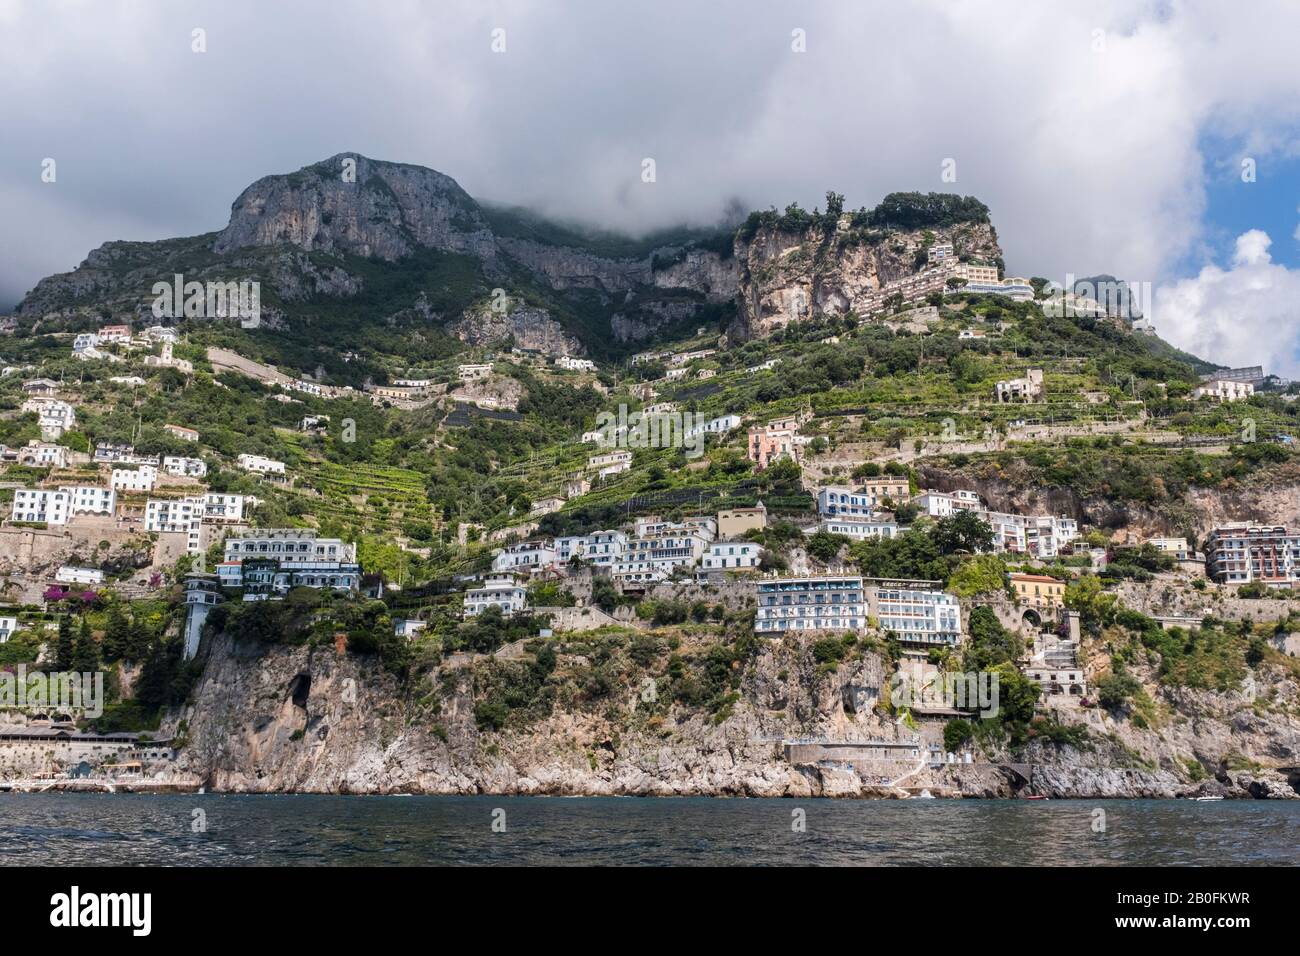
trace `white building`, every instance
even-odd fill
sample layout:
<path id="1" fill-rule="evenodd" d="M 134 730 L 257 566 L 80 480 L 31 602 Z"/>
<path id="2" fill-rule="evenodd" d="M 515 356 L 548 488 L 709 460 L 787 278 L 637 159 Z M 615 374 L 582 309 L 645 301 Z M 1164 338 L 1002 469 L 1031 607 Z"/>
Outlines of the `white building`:
<path id="1" fill-rule="evenodd" d="M 741 423 L 741 416 L 734 414 L 727 414 L 693 426 L 685 430 L 685 436 L 690 437 L 700 434 L 713 434 L 718 435 L 725 434 L 739 427 Z"/>
<path id="2" fill-rule="evenodd" d="M 55 582 L 66 584 L 99 585 L 104 582 L 104 572 L 97 569 L 67 566 L 62 566 L 56 571 Z"/>
<path id="3" fill-rule="evenodd" d="M 427 628 L 427 622 L 416 619 L 393 618 L 394 630 L 394 634 L 399 637 L 403 637 L 410 641 Z"/>
<path id="4" fill-rule="evenodd" d="M 876 497 L 845 486 L 825 486 L 819 490 L 817 500 L 818 514 L 824 517 L 851 517 L 869 518 L 873 514 Z"/>
<path id="5" fill-rule="evenodd" d="M 708 544 L 708 538 L 701 531 L 681 529 L 677 530 L 663 530 L 630 537 L 625 546 L 621 560 L 614 565 L 615 577 L 632 572 L 635 565 L 645 565 L 666 575 L 680 567 L 694 567 L 700 560 Z"/>
<path id="6" fill-rule="evenodd" d="M 572 371 L 595 371 L 595 365 L 593 361 L 586 359 L 575 358 L 568 356 L 560 356 L 555 361 L 555 365 L 560 368 Z"/>
<path id="7" fill-rule="evenodd" d="M 249 454 L 239 454 L 236 459 L 238 467 L 246 471 L 258 473 L 285 474 L 285 463 L 259 455 Z"/>
<path id="8" fill-rule="evenodd" d="M 144 335 L 151 340 L 157 342 L 161 342 L 166 341 L 174 344 L 180 342 L 180 334 L 176 329 L 163 326 L 151 326 L 144 331 Z"/>
<path id="9" fill-rule="evenodd" d="M 356 545 L 336 538 L 321 538 L 312 529 L 258 529 L 245 531 L 226 540 L 224 559 L 217 569 L 222 586 L 245 589 L 245 598 L 280 596 L 297 586 L 336 590 L 358 590 L 362 571 L 356 561 Z"/>
<path id="10" fill-rule="evenodd" d="M 14 488 L 12 518 L 18 522 L 43 522 L 47 524 L 65 524 L 76 515 L 112 515 L 117 502 L 117 497 L 112 488 L 99 488 L 83 485 L 68 485 L 61 488 Z"/>
<path id="11" fill-rule="evenodd" d="M 4 615 L 0 615 L 0 643 L 6 643 L 13 634 L 19 629 L 18 620 L 17 616 Z"/>
<path id="12" fill-rule="evenodd" d="M 545 541 L 531 541 L 508 546 L 495 554 L 492 567 L 493 572 L 520 571 L 532 571 L 556 564 L 560 559 L 553 542 Z"/>
<path id="13" fill-rule="evenodd" d="M 506 617 L 527 608 L 527 591 L 518 583 L 513 575 L 504 573 L 489 575 L 482 586 L 465 592 L 463 604 L 463 610 L 465 618 L 474 617 L 491 607 L 498 607 Z"/>
<path id="14" fill-rule="evenodd" d="M 116 493 L 112 488 L 104 488 L 96 486 L 64 486 L 59 489 L 69 494 L 68 511 L 70 517 L 79 514 L 91 514 L 112 515 L 115 509 Z"/>
<path id="15" fill-rule="evenodd" d="M 110 485 L 115 492 L 151 492 L 154 488 L 157 480 L 158 470 L 152 466 L 143 465 L 136 469 L 112 469 Z"/>
<path id="16" fill-rule="evenodd" d="M 79 333 L 74 338 L 72 349 L 74 355 L 86 352 L 88 350 L 95 349 L 99 343 L 98 336 L 94 333 Z"/>
<path id="17" fill-rule="evenodd" d="M 69 494 L 63 489 L 23 489 L 15 489 L 10 518 L 14 521 L 27 522 L 43 522 L 49 525 L 65 525 L 69 516 Z"/>
<path id="18" fill-rule="evenodd" d="M 43 439 L 56 440 L 76 426 L 76 417 L 75 408 L 69 403 L 54 398 L 33 398 L 24 402 L 21 407 L 22 413 L 34 412 L 37 416 Z"/>
<path id="19" fill-rule="evenodd" d="M 458 366 L 457 373 L 461 381 L 467 382 L 488 377 L 492 373 L 493 367 L 493 363 L 489 363 L 471 364 L 462 364 Z"/>
<path id="20" fill-rule="evenodd" d="M 68 464 L 68 449 L 63 446 L 34 439 L 28 441 L 26 446 L 17 450 L 17 461 L 21 464 L 38 467 L 66 468 Z"/>
<path id="21" fill-rule="evenodd" d="M 182 426 L 171 424 L 163 424 L 163 430 L 184 441 L 197 442 L 200 436 L 198 431 Z"/>
<path id="22" fill-rule="evenodd" d="M 149 456 L 137 454 L 133 446 L 124 443 L 100 442 L 96 444 L 92 460 L 97 463 L 103 463 L 133 465 L 147 465 L 156 466 L 160 463 L 158 456 Z"/>
<path id="23" fill-rule="evenodd" d="M 995 387 L 997 401 L 1002 403 L 1011 402 L 1038 402 L 1044 395 L 1044 374 L 1042 369 L 1029 369 L 1024 377 L 998 381 Z"/>
<path id="24" fill-rule="evenodd" d="M 587 468 L 592 469 L 603 469 L 613 465 L 619 465 L 630 466 L 634 454 L 629 450 L 616 450 L 610 452 L 589 456 Z"/>
<path id="25" fill-rule="evenodd" d="M 624 532 L 616 530 L 602 530 L 584 536 L 578 556 L 588 563 L 600 568 L 611 568 L 621 559 L 627 547 L 628 537 Z"/>
<path id="26" fill-rule="evenodd" d="M 1231 402 L 1250 398 L 1254 393 L 1254 387 L 1251 383 L 1224 379 L 1211 378 L 1203 382 L 1194 389 L 1192 393 L 1193 398 L 1198 399 L 1206 397 L 1225 402 Z"/>
<path id="27" fill-rule="evenodd" d="M 864 540 L 870 538 L 893 538 L 899 534 L 899 527 L 895 521 L 875 521 L 859 518 L 848 517 L 846 518 L 823 518 L 815 528 L 807 529 L 806 534 L 818 531 L 844 536 L 854 540 Z"/>
<path id="28" fill-rule="evenodd" d="M 775 634 L 795 630 L 859 630 L 866 625 L 866 609 L 862 577 L 853 576 L 824 576 L 820 577 L 791 577 L 760 580 L 756 585 L 756 610 L 755 631 L 761 634 Z"/>
<path id="29" fill-rule="evenodd" d="M 882 630 L 893 633 L 901 643 L 926 646 L 941 645 L 955 645 L 961 638 L 961 611 L 957 597 L 940 590 L 937 582 L 866 579 L 866 590 L 869 616 L 875 619 Z"/>
<path id="30" fill-rule="evenodd" d="M 164 456 L 162 462 L 163 471 L 173 476 L 201 478 L 207 475 L 207 465 L 202 459 L 178 456 Z"/>
<path id="31" fill-rule="evenodd" d="M 700 567 L 704 571 L 725 570 L 752 570 L 758 568 L 764 551 L 760 545 L 749 541 L 716 541 L 709 544 L 701 560 Z"/>
<path id="32" fill-rule="evenodd" d="M 959 489 L 951 492 L 926 491 L 913 500 L 920 512 L 932 517 L 943 518 L 960 511 L 977 511 L 982 507 L 978 493 L 965 489 Z"/>

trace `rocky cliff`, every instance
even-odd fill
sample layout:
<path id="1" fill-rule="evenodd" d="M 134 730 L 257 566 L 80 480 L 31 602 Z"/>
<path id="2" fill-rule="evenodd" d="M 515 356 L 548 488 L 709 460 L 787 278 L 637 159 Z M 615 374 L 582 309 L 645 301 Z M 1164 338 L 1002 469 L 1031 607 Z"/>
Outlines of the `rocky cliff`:
<path id="1" fill-rule="evenodd" d="M 1165 797 L 1215 791 L 1232 796 L 1295 797 L 1286 769 L 1300 762 L 1296 680 L 1286 668 L 1259 668 L 1241 693 L 1175 692 L 1159 695 L 1160 725 L 1141 729 L 1131 720 L 1079 709 L 1061 719 L 1087 723 L 1091 741 L 1081 749 L 1040 741 L 1015 754 L 995 750 L 974 763 L 931 769 L 907 760 L 887 770 L 899 787 L 836 761 L 788 761 L 779 741 L 790 738 L 911 740 L 912 732 L 877 706 L 889 676 L 882 657 L 868 650 L 829 668 L 816 660 L 811 637 L 761 643 L 739 669 L 738 689 L 716 706 L 688 703 L 694 684 L 726 656 L 697 628 L 677 636 L 679 647 L 640 645 L 627 634 L 564 638 L 555 668 L 540 688 L 533 682 L 538 658 L 525 647 L 509 646 L 496 655 L 457 655 L 404 685 L 370 658 L 352 656 L 339 647 L 261 647 L 220 635 L 206 644 L 207 663 L 191 704 L 165 723 L 185 741 L 174 776 L 197 776 L 218 790 L 249 791 L 607 794 L 627 795 L 898 796 L 904 787 L 972 797 L 1013 796 L 1027 786 L 1014 768 L 1033 764 L 1032 791 L 1060 797 Z M 514 709 L 498 730 L 483 721 L 495 700 L 509 700 Z M 942 719 L 921 724 L 921 742 L 942 741 Z"/>
<path id="2" fill-rule="evenodd" d="M 487 261 L 496 255 L 495 238 L 476 204 L 453 179 L 437 171 L 413 165 L 374 161 L 355 154 L 340 154 L 292 174 L 263 177 L 244 190 L 233 204 L 229 224 L 216 236 L 211 249 L 219 254 L 250 246 L 293 246 L 308 251 L 342 252 L 392 262 L 412 254 L 419 247 L 468 254 Z"/>
<path id="3" fill-rule="evenodd" d="M 644 340 L 693 322 L 725 325 L 738 340 L 765 334 L 793 319 L 865 310 L 869 297 L 890 282 L 912 275 L 925 264 L 929 244 L 950 240 L 958 257 L 1000 263 L 1001 253 L 985 207 L 971 198 L 896 194 L 871 212 L 794 218 L 759 213 L 755 228 L 703 230 L 683 228 L 637 240 L 557 225 L 526 211 L 479 204 L 450 177 L 434 169 L 342 153 L 294 172 L 262 177 L 238 195 L 225 228 L 205 235 L 155 242 L 108 242 L 91 252 L 76 270 L 44 278 L 17 307 L 20 317 L 84 320 L 115 312 L 149 319 L 153 284 L 181 273 L 187 281 L 258 280 L 263 308 L 285 328 L 295 316 L 313 317 L 315 298 L 366 299 L 358 308 L 358 326 L 372 313 L 383 317 L 411 309 L 422 296 L 459 299 L 435 311 L 439 322 L 458 315 L 486 291 L 499 287 L 551 312 L 551 317 L 592 351 L 598 344 Z M 944 219 L 917 226 L 916 214 L 934 215 L 937 208 Z M 950 222 L 952 209 L 972 218 Z"/>
<path id="4" fill-rule="evenodd" d="M 909 229 L 863 225 L 862 214 L 843 213 L 837 217 L 809 217 L 811 221 L 771 216 L 739 231 L 734 252 L 739 268 L 737 299 L 739 310 L 731 333 L 738 338 L 762 337 L 792 321 L 811 318 L 815 314 L 842 315 L 853 311 L 864 315 L 870 310 L 872 297 L 890 283 L 913 275 L 926 267 L 928 246 L 949 241 L 957 258 L 1000 265 L 1002 256 L 994 229 L 987 220 Z"/>

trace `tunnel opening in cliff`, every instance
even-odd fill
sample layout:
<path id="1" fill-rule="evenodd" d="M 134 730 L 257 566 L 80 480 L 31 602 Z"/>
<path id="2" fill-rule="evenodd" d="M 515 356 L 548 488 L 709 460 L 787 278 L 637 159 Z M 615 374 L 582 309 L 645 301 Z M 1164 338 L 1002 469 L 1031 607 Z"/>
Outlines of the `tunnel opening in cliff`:
<path id="1" fill-rule="evenodd" d="M 311 675 L 306 673 L 299 673 L 291 680 L 289 688 L 291 698 L 294 705 L 305 710 L 311 687 Z"/>

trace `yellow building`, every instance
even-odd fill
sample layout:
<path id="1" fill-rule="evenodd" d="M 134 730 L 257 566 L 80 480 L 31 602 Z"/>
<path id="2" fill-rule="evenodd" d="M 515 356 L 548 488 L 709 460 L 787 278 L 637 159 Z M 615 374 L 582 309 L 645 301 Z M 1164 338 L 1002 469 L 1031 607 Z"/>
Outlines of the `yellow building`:
<path id="1" fill-rule="evenodd" d="M 1010 574 L 1010 581 L 1019 600 L 1032 606 L 1062 608 L 1066 583 L 1048 576 L 1024 574 Z"/>
<path id="2" fill-rule="evenodd" d="M 729 541 L 741 538 L 746 531 L 753 529 L 763 530 L 767 523 L 767 514 L 765 506 L 760 500 L 753 508 L 745 507 L 719 510 L 718 515 L 718 540 Z"/>

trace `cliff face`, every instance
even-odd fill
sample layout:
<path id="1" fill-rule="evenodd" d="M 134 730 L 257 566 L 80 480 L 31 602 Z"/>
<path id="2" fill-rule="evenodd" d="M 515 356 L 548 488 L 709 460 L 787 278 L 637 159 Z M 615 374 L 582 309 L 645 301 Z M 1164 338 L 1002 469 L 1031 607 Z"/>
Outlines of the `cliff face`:
<path id="1" fill-rule="evenodd" d="M 645 680 L 630 675 L 594 700 L 583 680 L 595 649 L 578 641 L 561 649 L 556 675 L 565 675 L 550 713 L 519 728 L 480 730 L 475 711 L 495 684 L 518 679 L 531 656 L 516 647 L 493 656 L 461 656 L 435 667 L 424 679 L 404 687 L 374 661 L 327 648 L 259 648 L 220 635 L 207 647 L 207 664 L 191 705 L 163 725 L 187 739 L 173 773 L 178 779 L 194 775 L 223 791 L 386 792 L 631 795 L 897 796 L 900 791 L 836 762 L 791 764 L 778 743 L 787 738 L 905 740 L 912 732 L 874 707 L 889 679 L 881 658 L 870 651 L 828 673 L 813 657 L 811 637 L 764 643 L 745 667 L 735 701 L 716 714 L 681 704 L 645 704 Z M 1156 694 L 1162 725 L 1147 730 L 1094 709 L 1066 719 L 1088 722 L 1092 743 L 1083 751 L 1039 742 L 1016 756 L 996 752 L 980 763 L 911 771 L 904 786 L 973 797 L 1011 796 L 1020 784 L 1000 764 L 1034 763 L 1034 791 L 1065 797 L 1163 797 L 1211 791 L 1236 796 L 1295 797 L 1285 774 L 1268 768 L 1297 765 L 1300 737 L 1295 679 L 1276 669 L 1252 673 L 1247 690 L 1225 694 L 1185 691 Z M 1219 769 L 1219 779 L 1190 780 L 1187 761 Z M 922 721 L 922 742 L 941 741 L 942 721 Z M 699 651 L 688 642 L 679 653 Z"/>
<path id="2" fill-rule="evenodd" d="M 504 314 L 485 308 L 467 310 L 452 328 L 452 332 L 463 341 L 476 346 L 482 346 L 512 338 L 515 347 L 555 356 L 586 354 L 586 348 L 574 336 L 567 334 L 559 323 L 554 320 L 548 310 L 534 307 L 521 307 Z"/>
<path id="3" fill-rule="evenodd" d="M 738 235 L 734 253 L 739 265 L 738 314 L 731 332 L 738 338 L 762 337 L 794 320 L 807 319 L 819 311 L 831 315 L 868 311 L 868 298 L 890 282 L 913 275 L 926 265 L 926 242 L 952 242 L 955 256 L 993 262 L 1002 260 L 994 228 L 987 222 L 972 222 L 930 229 L 880 231 L 853 227 L 851 214 L 842 215 L 832 228 L 819 222 L 795 232 L 778 224 L 761 225 L 751 234 Z"/>
<path id="4" fill-rule="evenodd" d="M 423 167 L 375 161 L 352 154 L 341 154 L 293 174 L 263 177 L 247 188 L 233 204 L 230 221 L 212 243 L 213 252 L 224 253 L 247 246 L 292 245 L 307 251 L 343 252 L 392 262 L 409 255 L 418 247 L 469 254 L 490 261 L 496 253 L 495 239 L 476 203 L 449 176 Z"/>
<path id="5" fill-rule="evenodd" d="M 921 465 L 919 478 L 922 487 L 943 491 L 970 489 L 979 493 L 992 509 L 1020 513 L 1066 515 L 1100 528 L 1124 528 L 1133 539 L 1169 535 L 1186 535 L 1201 541 L 1213 528 L 1227 523 L 1246 521 L 1289 525 L 1300 523 L 1300 472 L 1294 464 L 1284 463 L 1244 481 L 1228 481 L 1217 487 L 1193 487 L 1163 502 L 1151 503 L 1121 500 L 1105 495 L 1083 495 L 1069 487 L 1046 487 L 1039 485 L 1028 470 L 1000 469 L 995 477 L 973 469 L 960 471 L 935 465 Z"/>

